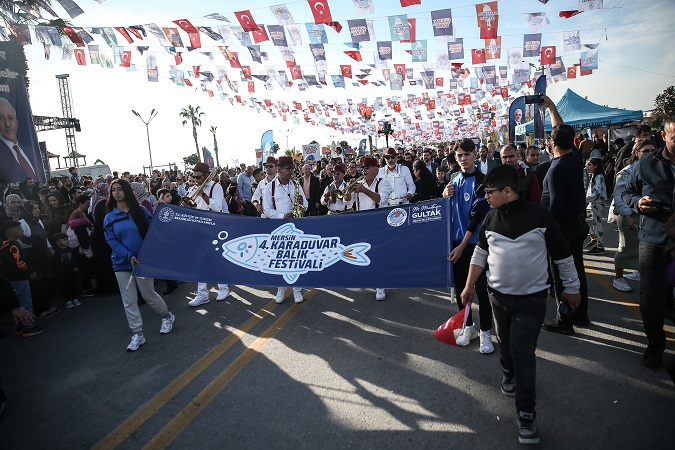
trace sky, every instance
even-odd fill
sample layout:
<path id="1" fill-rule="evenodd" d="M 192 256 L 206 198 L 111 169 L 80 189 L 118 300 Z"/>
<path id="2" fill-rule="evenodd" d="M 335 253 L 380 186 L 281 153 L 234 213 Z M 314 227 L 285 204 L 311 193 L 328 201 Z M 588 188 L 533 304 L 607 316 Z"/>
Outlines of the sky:
<path id="1" fill-rule="evenodd" d="M 34 115 L 62 117 L 56 74 L 70 74 L 73 115 L 81 121 L 82 132 L 76 134 L 77 150 L 86 156 L 89 165 L 99 158 L 114 170 L 142 171 L 149 163 L 146 127 L 131 111 L 136 109 L 146 121 L 152 109 L 159 111 L 149 127 L 153 165 L 160 167 L 174 162 L 182 169 L 182 158 L 195 152 L 191 126 L 181 126 L 180 110 L 191 104 L 204 110 L 203 125 L 198 131 L 199 145 L 213 150 L 213 137 L 208 128 L 216 126 L 221 166 L 241 162 L 253 164 L 262 133 L 271 128 L 281 149 L 299 147 L 314 140 L 324 145 L 343 140 L 355 146 L 365 136 L 345 135 L 326 127 L 282 121 L 220 98 L 213 82 L 210 88 L 216 95 L 210 98 L 198 87 L 178 87 L 169 80 L 169 66 L 175 62 L 152 35 L 124 48 L 132 51 L 133 72 L 119 67 L 109 69 L 94 65 L 78 66 L 74 60 L 62 61 L 60 49 L 52 47 L 50 60 L 45 60 L 43 47 L 33 36 L 33 45 L 26 46 L 29 69 L 31 106 Z M 577 63 L 580 52 L 563 53 L 562 48 L 562 31 L 580 30 L 582 44 L 599 44 L 599 68 L 591 75 L 549 85 L 548 93 L 555 102 L 568 88 L 598 104 L 629 109 L 650 110 L 657 95 L 674 83 L 675 52 L 670 51 L 667 43 L 675 41 L 675 32 L 665 12 L 672 11 L 673 0 L 604 0 L 604 9 L 585 12 L 569 19 L 558 18 L 558 10 L 577 10 L 578 0 L 551 0 L 545 5 L 538 0 L 499 1 L 499 33 L 502 37 L 502 59 L 487 62 L 506 66 L 506 48 L 522 46 L 523 34 L 532 32 L 526 22 L 525 13 L 546 12 L 551 24 L 542 29 L 542 46 L 555 45 L 566 66 Z M 470 49 L 484 46 L 478 36 L 474 2 L 423 0 L 421 5 L 402 8 L 398 0 L 373 0 L 375 14 L 357 18 L 352 2 L 347 0 L 329 0 L 332 17 L 345 27 L 339 35 L 327 27 L 329 44 L 325 44 L 328 74 L 339 74 L 339 64 L 351 64 L 354 72 L 373 63 L 374 42 L 364 43 L 362 63 L 357 63 L 342 52 L 349 49 L 343 43 L 350 41 L 347 19 L 374 19 L 377 40 L 389 40 L 387 15 L 406 14 L 418 20 L 418 39 L 429 39 L 429 57 L 448 44 L 433 39 L 429 11 L 452 8 L 456 37 L 463 37 L 466 51 L 465 67 L 471 67 Z M 258 24 L 278 24 L 269 7 L 281 3 L 277 0 L 251 0 L 245 3 L 201 0 L 197 2 L 106 0 L 102 4 L 89 0 L 75 0 L 85 12 L 70 22 L 81 27 L 111 27 L 155 23 L 161 27 L 177 27 L 170 21 L 187 18 L 196 26 L 238 25 L 234 12 L 246 6 Z M 283 92 L 277 83 L 274 90 L 266 91 L 261 82 L 256 82 L 256 99 L 341 102 L 349 98 L 358 103 L 364 98 L 387 97 L 411 93 L 421 96 L 421 86 L 394 93 L 389 87 L 353 86 L 348 82 L 345 89 L 334 89 L 327 77 L 329 85 L 300 92 L 295 88 Z M 194 65 L 215 72 L 215 66 L 226 66 L 231 79 L 239 80 L 239 69 L 232 69 L 217 49 L 218 43 L 201 33 L 202 51 L 213 52 L 214 61 L 202 54 L 181 49 L 184 61 L 178 68 L 187 72 Z M 134 46 L 143 45 L 157 52 L 160 78 L 158 83 L 147 82 L 145 59 Z M 38 133 L 38 140 L 46 141 L 49 152 L 66 155 L 66 142 L 63 130 Z M 286 4 L 297 24 L 313 23 L 308 1 L 296 0 Z M 307 73 L 316 74 L 306 35 L 303 31 L 303 46 L 294 48 L 296 61 Z M 413 64 L 405 51 L 410 45 L 395 42 L 389 68 L 398 63 L 421 69 L 422 63 Z M 269 51 L 270 59 L 265 64 L 284 68 L 279 52 L 269 43 L 261 43 L 261 51 Z M 243 63 L 250 63 L 253 74 L 264 73 L 264 66 L 251 61 L 247 49 L 236 45 Z M 207 14 L 219 12 L 231 20 L 231 24 L 203 18 Z M 112 57 L 112 52 L 100 35 L 95 35 L 95 42 Z M 68 15 L 53 1 L 55 10 L 64 18 Z M 240 93 L 247 99 L 246 84 L 241 83 Z M 370 79 L 382 79 L 381 73 L 373 73 Z M 117 34 L 119 46 L 127 43 Z M 189 42 L 187 35 L 181 31 L 183 42 Z"/>

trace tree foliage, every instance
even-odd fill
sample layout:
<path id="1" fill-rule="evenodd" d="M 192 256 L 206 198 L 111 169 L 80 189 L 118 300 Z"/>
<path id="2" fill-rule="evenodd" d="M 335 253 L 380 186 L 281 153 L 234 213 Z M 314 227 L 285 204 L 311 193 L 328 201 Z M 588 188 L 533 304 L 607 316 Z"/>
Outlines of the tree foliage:
<path id="1" fill-rule="evenodd" d="M 196 153 L 183 158 L 183 161 L 186 166 L 193 166 L 199 162 L 200 162 L 200 158 L 198 154 L 199 153 Z"/>
<path id="2" fill-rule="evenodd" d="M 179 116 L 183 118 L 182 123 L 183 127 L 184 126 L 189 123 L 192 125 L 193 136 L 195 143 L 196 150 L 196 154 L 199 155 L 200 151 L 197 136 L 197 127 L 201 127 L 202 123 L 201 117 L 206 114 L 200 110 L 200 106 L 194 107 L 189 104 L 187 108 L 183 108 L 179 114 Z"/>
<path id="3" fill-rule="evenodd" d="M 675 86 L 670 86 L 657 96 L 654 102 L 655 106 L 654 113 L 652 119 L 652 125 L 658 126 L 663 122 L 666 117 L 675 116 Z"/>

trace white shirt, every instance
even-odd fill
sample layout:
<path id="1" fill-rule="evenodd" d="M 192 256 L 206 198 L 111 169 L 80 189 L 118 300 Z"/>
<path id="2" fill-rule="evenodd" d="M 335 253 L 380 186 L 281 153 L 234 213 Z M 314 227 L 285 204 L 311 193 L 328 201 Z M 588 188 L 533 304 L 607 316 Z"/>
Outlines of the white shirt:
<path id="1" fill-rule="evenodd" d="M 287 185 L 282 185 L 278 177 L 271 182 L 267 183 L 263 193 L 263 210 L 268 218 L 279 219 L 283 219 L 285 215 L 291 211 L 293 204 L 293 200 L 296 183 L 291 180 Z M 304 194 L 302 187 L 298 185 L 298 189 L 303 201 L 303 207 L 308 208 L 308 202 Z M 274 188 L 274 201 L 272 201 L 272 192 Z"/>
<path id="2" fill-rule="evenodd" d="M 322 205 L 327 206 L 330 211 L 337 212 L 341 212 L 352 208 L 354 201 L 355 194 L 352 194 L 350 201 L 346 201 L 342 199 L 336 197 L 335 203 L 328 203 L 325 199 L 325 195 L 329 193 L 331 186 L 335 186 L 335 181 L 333 181 L 324 191 L 320 201 Z M 343 181 L 339 187 L 336 187 L 336 190 L 340 190 L 344 192 L 347 186 L 347 183 Z"/>
<path id="3" fill-rule="evenodd" d="M 391 185 L 388 180 L 376 177 L 370 185 L 367 185 L 365 180 L 359 182 L 373 192 L 375 192 L 377 187 L 377 192 L 380 196 L 379 206 L 386 205 L 392 192 Z M 358 193 L 355 197 L 355 202 L 357 206 L 357 211 L 367 210 L 376 208 L 376 203 L 364 193 Z M 377 184 L 379 179 L 379 185 Z"/>
<path id="4" fill-rule="evenodd" d="M 387 166 L 380 168 L 378 173 L 378 177 L 386 180 L 389 182 L 391 190 L 391 195 L 387 197 L 392 200 L 396 199 L 400 199 L 407 203 L 407 199 L 405 199 L 407 194 L 414 195 L 416 191 L 416 187 L 410 171 L 407 166 L 397 164 L 393 171 Z M 386 205 L 386 202 L 382 201 L 380 205 Z"/>
<path id="5" fill-rule="evenodd" d="M 259 181 L 256 189 L 252 197 L 252 202 L 262 203 L 262 198 L 266 185 L 272 181 L 266 177 Z M 267 218 L 266 214 L 263 212 L 261 215 L 262 218 Z M 273 180 L 277 178 L 276 175 L 271 179 Z"/>
<path id="6" fill-rule="evenodd" d="M 480 170 L 483 174 L 487 174 L 488 170 L 488 161 L 487 159 L 484 163 L 483 161 L 479 159 L 479 168 Z"/>
<path id="7" fill-rule="evenodd" d="M 217 212 L 229 212 L 227 208 L 223 209 L 223 206 L 225 202 L 222 187 L 219 183 L 215 183 L 214 181 L 211 181 L 203 188 L 203 192 L 207 194 L 211 193 L 210 198 L 210 202 L 207 204 L 205 200 L 200 196 L 195 197 L 196 209 L 203 210 L 209 210 Z M 194 193 L 198 188 L 200 186 L 194 186 L 190 188 L 190 193 Z M 213 185 L 213 191 L 210 190 Z"/>

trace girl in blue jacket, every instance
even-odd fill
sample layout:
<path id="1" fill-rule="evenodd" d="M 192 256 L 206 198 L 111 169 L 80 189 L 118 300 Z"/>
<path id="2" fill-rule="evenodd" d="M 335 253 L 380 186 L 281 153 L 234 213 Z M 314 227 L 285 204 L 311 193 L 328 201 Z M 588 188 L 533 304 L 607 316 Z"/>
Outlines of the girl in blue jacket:
<path id="1" fill-rule="evenodd" d="M 175 318 L 159 294 L 154 289 L 154 279 L 132 277 L 132 268 L 139 263 L 137 258 L 144 238 L 147 232 L 151 218 L 150 212 L 139 204 L 129 183 L 122 179 L 116 179 L 111 183 L 110 196 L 106 205 L 107 214 L 103 223 L 105 238 L 112 250 L 112 264 L 119 287 L 129 326 L 134 334 L 127 348 L 129 352 L 136 350 L 146 342 L 143 332 L 143 326 L 142 317 L 138 306 L 137 287 L 146 303 L 162 317 L 160 333 L 165 334 L 171 331 Z"/>

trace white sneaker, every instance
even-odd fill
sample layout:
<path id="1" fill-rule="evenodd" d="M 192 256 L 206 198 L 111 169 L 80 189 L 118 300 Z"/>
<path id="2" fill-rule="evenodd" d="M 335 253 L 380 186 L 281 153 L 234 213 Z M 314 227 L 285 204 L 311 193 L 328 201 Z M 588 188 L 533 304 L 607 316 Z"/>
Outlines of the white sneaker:
<path id="1" fill-rule="evenodd" d="M 65 304 L 65 308 L 67 309 L 71 309 L 75 307 L 75 306 L 72 301 L 67 301 Z"/>
<path id="2" fill-rule="evenodd" d="M 143 335 L 135 334 L 131 337 L 131 341 L 127 348 L 127 351 L 130 352 L 137 350 L 140 346 L 144 344 L 146 341 Z"/>
<path id="3" fill-rule="evenodd" d="M 379 301 L 385 300 L 386 295 L 385 293 L 385 289 L 383 288 L 376 288 L 376 300 Z"/>
<path id="4" fill-rule="evenodd" d="M 632 289 L 628 284 L 624 278 L 619 278 L 613 280 L 612 286 L 616 289 L 623 292 L 630 292 L 633 290 Z"/>
<path id="5" fill-rule="evenodd" d="M 160 331 L 160 334 L 166 334 L 168 333 L 172 330 L 173 324 L 175 320 L 175 316 L 171 313 L 170 312 L 170 317 L 165 319 L 162 319 Z"/>
<path id="6" fill-rule="evenodd" d="M 211 300 L 207 297 L 203 297 L 198 295 L 192 300 L 188 303 L 190 306 L 195 307 L 207 303 Z"/>
<path id="7" fill-rule="evenodd" d="M 74 299 L 72 302 L 73 306 L 78 307 L 82 306 L 82 304 L 78 299 Z"/>
<path id="8" fill-rule="evenodd" d="M 229 293 L 229 288 L 227 285 L 226 287 L 220 290 L 219 289 L 219 293 L 216 298 L 216 301 L 221 301 L 225 299 L 229 296 L 230 292 Z"/>
<path id="9" fill-rule="evenodd" d="M 295 303 L 302 303 L 304 300 L 303 296 L 301 291 L 299 289 L 298 291 L 294 290 L 293 292 L 294 300 Z"/>
<path id="10" fill-rule="evenodd" d="M 286 288 L 280 287 L 282 288 L 278 288 L 278 289 L 275 300 L 277 304 L 279 304 L 283 303 L 285 296 Z"/>
<path id="11" fill-rule="evenodd" d="M 493 344 L 491 340 L 491 335 L 489 331 L 480 331 L 480 345 L 479 350 L 481 354 L 489 354 L 493 352 L 494 348 Z"/>
<path id="12" fill-rule="evenodd" d="M 625 278 L 629 280 L 636 281 L 640 281 L 641 278 L 640 273 L 639 271 L 636 271 L 629 274 L 624 277 Z"/>
<path id="13" fill-rule="evenodd" d="M 463 331 L 460 335 L 456 340 L 457 346 L 467 346 L 470 342 L 472 340 L 478 337 L 479 335 L 477 331 L 473 325 L 469 326 L 466 326 Z"/>

